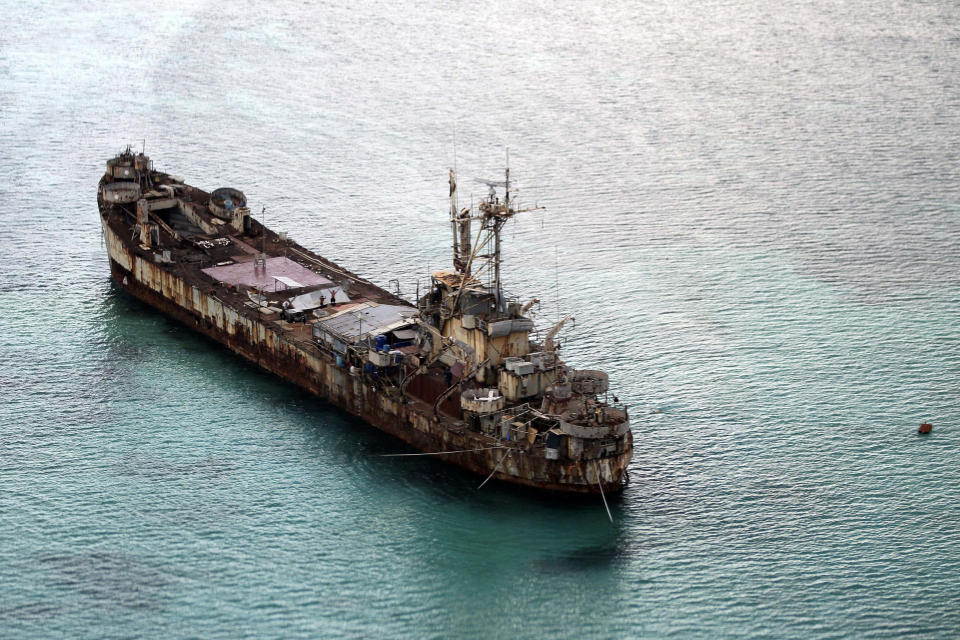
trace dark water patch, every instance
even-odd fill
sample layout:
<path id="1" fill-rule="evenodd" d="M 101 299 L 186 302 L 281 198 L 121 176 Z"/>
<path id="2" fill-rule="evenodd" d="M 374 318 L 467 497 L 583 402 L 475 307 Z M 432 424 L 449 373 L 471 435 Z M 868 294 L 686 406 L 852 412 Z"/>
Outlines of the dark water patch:
<path id="1" fill-rule="evenodd" d="M 536 572 L 556 575 L 570 573 L 598 571 L 604 571 L 614 569 L 616 565 L 625 563 L 633 553 L 629 545 L 612 543 L 593 546 L 587 546 L 567 551 L 550 551 L 550 541 L 544 541 L 542 555 L 531 563 L 531 569 Z"/>
<path id="2" fill-rule="evenodd" d="M 241 503 L 216 500 L 209 494 L 213 487 L 205 487 L 203 493 L 192 499 L 179 499 L 175 502 L 159 499 L 156 504 L 138 509 L 136 513 L 138 519 L 144 526 L 155 527 L 158 531 L 169 532 L 176 532 L 193 548 L 203 550 L 214 548 L 222 540 L 234 538 L 239 530 L 249 527 L 258 514 L 250 512 L 250 507 Z M 161 491 L 170 486 L 165 484 Z"/>
<path id="3" fill-rule="evenodd" d="M 35 384 L 32 380 L 23 376 L 16 377 L 4 376 L 0 376 L 0 387 L 5 393 L 16 394 L 29 391 Z"/>
<path id="4" fill-rule="evenodd" d="M 20 623 L 42 623 L 63 615 L 69 609 L 61 605 L 53 602 L 36 601 L 19 604 L 0 604 L 0 622 L 9 624 Z"/>
<path id="5" fill-rule="evenodd" d="M 111 340 L 102 353 L 99 372 L 111 380 L 117 374 L 130 369 L 151 359 L 149 348 L 143 344 L 139 344 L 124 338 L 117 338 Z"/>
<path id="6" fill-rule="evenodd" d="M 235 461 L 211 458 L 188 462 L 178 462 L 148 457 L 144 455 L 124 455 L 119 461 L 116 468 L 119 474 L 130 477 L 159 478 L 165 478 L 169 477 L 180 478 L 198 477 L 210 480 L 225 480 L 238 469 Z"/>
<path id="7" fill-rule="evenodd" d="M 123 553 L 99 551 L 79 554 L 55 554 L 39 556 L 36 562 L 44 571 L 51 586 L 81 595 L 93 606 L 156 611 L 163 609 L 165 592 L 172 584 L 170 577 L 146 562 Z"/>
<path id="8" fill-rule="evenodd" d="M 67 401 L 57 405 L 45 412 L 45 418 L 49 423 L 51 429 L 63 433 L 76 433 L 74 426 L 79 423 L 84 423 L 90 425 L 95 425 L 100 428 L 113 422 L 118 414 L 116 410 L 106 401 L 98 398 L 80 397 L 72 397 Z"/>

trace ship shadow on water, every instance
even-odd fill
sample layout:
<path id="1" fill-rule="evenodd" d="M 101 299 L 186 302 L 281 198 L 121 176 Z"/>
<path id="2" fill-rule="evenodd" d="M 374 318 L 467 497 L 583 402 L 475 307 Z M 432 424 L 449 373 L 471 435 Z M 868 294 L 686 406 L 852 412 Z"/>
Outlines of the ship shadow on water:
<path id="1" fill-rule="evenodd" d="M 630 547 L 618 541 L 611 541 L 607 543 L 580 547 L 571 550 L 552 552 L 547 552 L 530 563 L 531 570 L 539 573 L 556 575 L 570 573 L 596 571 L 605 571 L 616 565 L 625 564 L 630 555 Z"/>

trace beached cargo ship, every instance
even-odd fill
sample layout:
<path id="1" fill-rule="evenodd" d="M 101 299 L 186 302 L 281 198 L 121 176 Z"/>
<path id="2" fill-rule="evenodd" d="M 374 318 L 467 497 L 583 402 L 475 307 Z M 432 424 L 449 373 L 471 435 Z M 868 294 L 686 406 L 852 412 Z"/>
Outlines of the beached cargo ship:
<path id="1" fill-rule="evenodd" d="M 455 172 L 450 172 L 450 220 L 453 239 L 453 269 L 431 273 L 429 288 L 413 304 L 274 232 L 252 217 L 243 192 L 230 187 L 206 192 L 154 168 L 148 156 L 127 150 L 106 162 L 106 172 L 99 184 L 98 202 L 112 276 L 121 287 L 139 299 L 273 373 L 424 452 L 487 478 L 556 492 L 603 493 L 619 491 L 625 484 L 633 447 L 627 408 L 610 395 L 607 373 L 570 368 L 560 359 L 556 337 L 569 316 L 540 333 L 529 315 L 535 301 L 524 302 L 505 296 L 501 283 L 501 229 L 518 212 L 511 201 L 509 169 L 503 182 L 490 184 L 490 196 L 474 207 L 458 208 Z"/>

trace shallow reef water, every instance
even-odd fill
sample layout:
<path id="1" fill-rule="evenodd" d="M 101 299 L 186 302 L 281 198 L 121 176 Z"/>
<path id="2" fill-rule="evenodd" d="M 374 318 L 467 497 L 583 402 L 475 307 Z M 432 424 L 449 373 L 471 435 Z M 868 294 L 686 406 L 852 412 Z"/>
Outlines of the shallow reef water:
<path id="1" fill-rule="evenodd" d="M 424 2 L 398 4 L 142 2 L 108 4 L 6 3 L 0 42 L 0 638 L 241 637 L 678 637 L 952 637 L 960 631 L 960 182 L 956 179 L 960 129 L 960 6 L 955 2 L 708 0 L 702 3 Z M 377 457 L 407 450 L 394 440 L 279 381 L 128 297 L 111 282 L 96 211 L 96 185 L 106 160 L 128 143 L 144 148 L 158 167 L 203 188 L 237 187 L 268 225 L 384 287 L 394 277 L 409 297 L 430 271 L 450 264 L 446 169 L 457 166 L 462 198 L 486 195 L 476 178 L 499 179 L 508 152 L 520 202 L 547 207 L 512 222 L 504 234 L 505 281 L 512 295 L 539 299 L 537 324 L 544 328 L 569 311 L 577 321 L 560 336 L 570 365 L 608 370 L 617 395 L 630 406 L 636 446 L 629 487 L 611 500 L 612 526 L 599 500 L 556 501 L 488 484 L 430 459 Z"/>

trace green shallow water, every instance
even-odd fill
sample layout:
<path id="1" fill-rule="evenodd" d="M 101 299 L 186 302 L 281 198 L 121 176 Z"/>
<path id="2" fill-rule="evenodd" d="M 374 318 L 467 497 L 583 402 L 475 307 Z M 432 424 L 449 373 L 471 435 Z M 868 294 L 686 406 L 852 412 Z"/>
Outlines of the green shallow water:
<path id="1" fill-rule="evenodd" d="M 186 3 L 78 8 L 31 2 L 8 8 L 0 52 L 0 638 L 209 637 L 952 637 L 960 631 L 960 400 L 960 186 L 954 178 L 958 140 L 958 8 L 949 2 L 766 5 L 745 1 L 697 5 L 431 4 L 363 8 L 344 3 L 220 6 Z M 538 322 L 547 326 L 562 306 L 578 319 L 563 335 L 565 358 L 576 367 L 605 369 L 632 412 L 636 447 L 629 488 L 611 501 L 612 527 L 599 500 L 552 500 L 488 484 L 430 459 L 377 457 L 407 448 L 255 368 L 132 299 L 111 283 L 94 200 L 103 161 L 126 143 L 143 139 L 157 166 L 204 188 L 238 186 L 271 226 L 379 284 L 397 277 L 408 295 L 423 274 L 447 264 L 446 169 L 456 161 L 463 185 L 498 175 L 508 146 L 521 199 L 549 207 L 507 228 L 505 271 L 512 293 L 542 299 Z M 930 437 L 916 436 L 921 421 L 935 423 Z"/>

